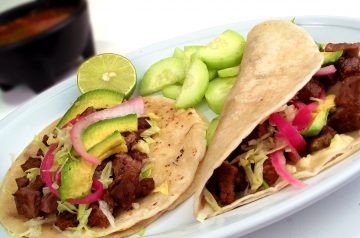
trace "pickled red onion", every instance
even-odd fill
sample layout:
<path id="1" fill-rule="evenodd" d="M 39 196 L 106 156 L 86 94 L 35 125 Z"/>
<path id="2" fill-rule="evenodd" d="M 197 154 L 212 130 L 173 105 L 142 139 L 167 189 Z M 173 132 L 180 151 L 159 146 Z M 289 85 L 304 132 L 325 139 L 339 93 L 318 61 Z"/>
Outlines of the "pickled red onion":
<path id="1" fill-rule="evenodd" d="M 290 148 L 291 151 L 289 153 L 289 157 L 293 162 L 297 163 L 301 158 L 299 154 L 296 150 L 289 142 L 286 137 L 287 136 L 285 136 L 281 133 L 276 133 L 275 136 L 275 138 L 280 138 L 284 139 L 287 145 L 286 147 Z"/>
<path id="2" fill-rule="evenodd" d="M 284 156 L 282 151 L 276 151 L 270 155 L 270 158 L 273 166 L 277 174 L 286 181 L 290 184 L 296 187 L 302 188 L 306 186 L 305 185 L 302 181 L 299 180 L 295 177 L 288 171 L 287 170 L 285 166 L 286 164 L 286 160 Z"/>
<path id="3" fill-rule="evenodd" d="M 96 191 L 83 198 L 77 199 L 67 199 L 66 201 L 72 204 L 89 204 L 93 202 L 97 201 L 102 197 L 104 189 L 103 184 L 99 181 L 94 179 L 92 185 L 92 189 L 93 187 Z"/>
<path id="4" fill-rule="evenodd" d="M 132 99 L 112 108 L 107 109 L 95 112 L 87 116 L 83 117 L 78 121 L 74 125 L 70 132 L 70 138 L 73 146 L 77 153 L 84 159 L 93 164 L 100 164 L 100 161 L 94 156 L 88 153 L 87 152 L 81 140 L 81 137 L 83 130 L 92 124 L 97 122 L 101 120 L 128 115 L 131 114 L 136 114 L 140 115 L 144 113 L 144 102 L 142 97 L 139 96 L 133 99 Z"/>
<path id="5" fill-rule="evenodd" d="M 334 65 L 330 65 L 319 69 L 315 74 L 314 76 L 319 77 L 330 75 L 335 73 L 337 70 Z"/>
<path id="6" fill-rule="evenodd" d="M 312 113 L 317 107 L 318 106 L 317 103 L 310 103 L 312 104 L 305 105 L 301 105 L 301 107 L 295 116 L 295 117 L 292 122 L 292 125 L 296 127 L 298 131 L 301 131 L 308 127 L 312 121 L 313 120 Z"/>
<path id="7" fill-rule="evenodd" d="M 293 147 L 299 152 L 305 151 L 306 147 L 306 143 L 304 139 L 294 126 L 289 123 L 278 113 L 274 113 L 269 116 L 270 122 L 271 122 L 275 124 L 278 129 L 283 135 L 287 140 L 292 147 Z"/>
<path id="8" fill-rule="evenodd" d="M 51 144 L 40 166 L 40 171 L 42 182 L 43 180 L 52 193 L 58 197 L 59 197 L 59 193 L 54 187 L 53 189 L 52 175 L 50 170 L 51 170 L 54 160 L 54 155 L 53 153 L 56 148 L 57 148 L 57 144 Z"/>

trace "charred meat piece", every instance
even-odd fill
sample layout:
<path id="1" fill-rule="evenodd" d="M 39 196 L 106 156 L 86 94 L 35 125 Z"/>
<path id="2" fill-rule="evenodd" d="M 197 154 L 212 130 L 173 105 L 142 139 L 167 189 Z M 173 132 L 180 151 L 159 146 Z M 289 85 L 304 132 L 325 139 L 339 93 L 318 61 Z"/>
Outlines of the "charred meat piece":
<path id="1" fill-rule="evenodd" d="M 342 80 L 350 76 L 352 76 L 360 73 L 360 58 L 358 57 L 351 57 L 349 58 L 341 57 L 338 61 L 337 67 L 339 72 L 340 78 Z"/>
<path id="2" fill-rule="evenodd" d="M 49 146 L 47 142 L 48 138 L 49 138 L 48 135 L 45 134 L 42 139 L 42 143 L 43 143 L 47 146 Z"/>
<path id="3" fill-rule="evenodd" d="M 91 204 L 90 208 L 92 209 L 92 210 L 88 219 L 88 224 L 93 227 L 98 227 L 105 228 L 109 226 L 110 224 L 107 218 L 104 213 L 100 210 L 99 206 L 95 204 Z"/>
<path id="4" fill-rule="evenodd" d="M 64 212 L 63 212 L 58 215 L 57 214 L 57 218 L 54 224 L 62 230 L 64 230 L 70 227 L 76 227 L 79 223 L 77 219 L 77 215 L 75 214 L 70 213 L 66 211 Z"/>
<path id="5" fill-rule="evenodd" d="M 320 98 L 324 92 L 324 88 L 322 84 L 317 80 L 316 79 L 312 79 L 297 93 L 296 98 L 301 101 L 305 103 L 309 103 L 312 102 L 311 97 L 314 98 Z"/>
<path id="6" fill-rule="evenodd" d="M 136 144 L 140 138 L 140 135 L 138 133 L 134 132 L 125 132 L 121 134 L 123 135 L 127 145 L 128 149 L 131 150 L 132 146 Z"/>
<path id="7" fill-rule="evenodd" d="M 107 203 L 110 210 L 111 211 L 113 211 L 113 208 L 119 205 L 114 201 L 114 200 L 110 193 L 109 194 L 109 190 L 105 190 L 102 196 L 101 200 L 105 201 Z"/>
<path id="8" fill-rule="evenodd" d="M 48 214 L 56 213 L 57 209 L 57 203 L 58 199 L 54 194 L 50 192 L 43 197 L 42 197 L 40 205 L 40 210 L 45 213 Z"/>
<path id="9" fill-rule="evenodd" d="M 314 137 L 311 137 L 307 140 L 308 144 L 308 152 L 310 153 L 326 148 L 330 145 L 332 138 L 336 135 L 336 131 L 332 128 L 329 126 L 325 126 L 321 131 L 319 135 Z"/>
<path id="10" fill-rule="evenodd" d="M 148 157 L 148 155 L 139 151 L 135 149 L 133 151 L 132 149 L 129 153 L 132 158 L 136 160 L 141 161 L 146 160 Z"/>
<path id="11" fill-rule="evenodd" d="M 273 186 L 277 180 L 279 176 L 276 172 L 275 169 L 272 164 L 270 159 L 266 159 L 263 165 L 263 178 L 264 180 L 269 186 Z"/>
<path id="12" fill-rule="evenodd" d="M 120 153 L 115 155 L 115 159 L 112 161 L 112 165 L 114 173 L 114 177 L 115 181 L 119 181 L 120 180 L 125 176 L 138 179 L 139 175 L 141 171 L 141 167 L 142 165 L 140 161 L 136 160 L 135 160 L 129 155 L 125 153 Z"/>
<path id="13" fill-rule="evenodd" d="M 137 188 L 136 193 L 137 197 L 144 197 L 151 193 L 155 186 L 155 182 L 154 182 L 153 178 L 145 178 L 141 180 L 140 179 L 139 186 Z"/>
<path id="14" fill-rule="evenodd" d="M 208 189 L 220 203 L 224 205 L 232 203 L 236 200 L 236 185 L 241 183 L 241 180 L 246 178 L 241 178 L 239 171 L 237 167 L 228 163 L 224 163 L 215 170 L 207 185 Z"/>
<path id="15" fill-rule="evenodd" d="M 30 169 L 35 168 L 39 168 L 41 163 L 41 159 L 39 158 L 37 158 L 29 157 L 25 163 L 21 165 L 21 167 L 24 172 Z"/>
<path id="16" fill-rule="evenodd" d="M 132 208 L 132 203 L 135 202 L 136 198 L 136 193 L 137 187 L 139 183 L 138 177 L 135 178 L 131 175 L 126 174 L 122 176 L 121 180 L 118 182 L 113 186 L 112 187 L 110 192 L 115 201 L 120 205 L 123 209 L 128 210 Z"/>
<path id="17" fill-rule="evenodd" d="M 42 180 L 40 175 L 37 175 L 34 181 L 29 184 L 29 188 L 30 188 L 36 191 L 41 191 L 41 190 L 45 185 L 45 184 Z"/>
<path id="18" fill-rule="evenodd" d="M 40 210 L 41 194 L 39 191 L 35 191 L 27 187 L 24 187 L 19 189 L 13 194 L 15 201 L 16 207 L 19 215 L 22 215 L 29 219 L 35 218 L 39 216 L 40 214 Z"/>
<path id="19" fill-rule="evenodd" d="M 151 119 L 148 117 L 141 117 L 139 118 L 138 119 L 138 129 L 142 131 L 143 130 L 149 129 L 150 128 L 150 124 L 146 121 Z"/>
<path id="20" fill-rule="evenodd" d="M 114 157 L 112 156 L 102 161 L 101 164 L 97 166 L 94 173 L 93 178 L 98 179 L 100 178 L 101 174 L 108 162 L 112 160 Z"/>
<path id="21" fill-rule="evenodd" d="M 30 182 L 29 179 L 25 176 L 21 177 L 20 177 L 16 179 L 16 182 L 19 189 L 23 187 L 26 187 L 29 183 Z"/>
<path id="22" fill-rule="evenodd" d="M 333 113 L 330 117 L 328 121 L 328 124 L 338 132 L 341 133 L 345 133 L 353 131 L 360 129 L 360 112 L 351 108 L 338 108 L 335 113 Z"/>
<path id="23" fill-rule="evenodd" d="M 333 52 L 343 50 L 345 51 L 350 50 L 355 50 L 360 48 L 360 43 L 327 43 L 324 50 L 327 52 Z"/>
<path id="24" fill-rule="evenodd" d="M 360 112 L 360 73 L 359 75 L 348 77 L 341 82 L 341 86 L 338 94 L 335 99 L 335 101 L 336 105 L 341 107 L 352 108 L 352 109 Z"/>

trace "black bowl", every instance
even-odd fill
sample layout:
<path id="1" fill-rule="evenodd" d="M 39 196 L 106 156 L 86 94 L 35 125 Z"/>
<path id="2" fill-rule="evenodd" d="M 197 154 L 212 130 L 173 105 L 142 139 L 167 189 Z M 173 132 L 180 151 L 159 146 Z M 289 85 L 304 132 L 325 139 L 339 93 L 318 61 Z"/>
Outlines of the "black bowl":
<path id="1" fill-rule="evenodd" d="M 25 39 L 6 45 L 0 46 L 0 86 L 4 88 L 18 84 L 24 83 L 30 86 L 34 91 L 38 92 L 54 84 L 65 71 L 71 69 L 80 62 L 81 58 L 87 58 L 94 55 L 94 47 L 88 9 L 86 0 L 63 0 L 59 1 L 51 0 L 46 1 L 42 0 L 28 3 L 7 11 L 0 15 L 0 24 L 5 23 L 34 11 L 38 11 L 43 9 L 60 6 L 69 6 L 74 7 L 74 11 L 72 15 L 51 28 Z"/>

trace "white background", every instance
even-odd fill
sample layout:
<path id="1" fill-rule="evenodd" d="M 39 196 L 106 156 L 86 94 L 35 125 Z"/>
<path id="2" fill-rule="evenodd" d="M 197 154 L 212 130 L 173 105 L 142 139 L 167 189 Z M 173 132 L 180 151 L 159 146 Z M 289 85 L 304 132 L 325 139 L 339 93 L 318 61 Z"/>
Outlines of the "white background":
<path id="1" fill-rule="evenodd" d="M 281 16 L 313 15 L 338 16 L 360 18 L 360 1 L 319 1 L 295 0 L 281 1 L 259 0 L 248 1 L 232 0 L 89 0 L 95 40 L 98 52 L 114 52 L 125 54 L 153 43 L 214 26 L 238 22 L 251 19 L 276 17 Z M 281 221 L 249 234 L 247 238 L 264 238 L 272 237 L 281 238 L 324 237 L 339 237 L 342 233 L 342 237 L 360 237 L 360 221 L 355 219 L 360 215 L 360 179 L 357 179 L 326 198 L 303 210 Z M 8 92 L 0 92 L 0 118 L 2 118 L 17 106 L 36 95 L 25 86 L 21 85 Z M 26 1 L 22 0 L 0 0 L 0 12 L 13 6 Z"/>

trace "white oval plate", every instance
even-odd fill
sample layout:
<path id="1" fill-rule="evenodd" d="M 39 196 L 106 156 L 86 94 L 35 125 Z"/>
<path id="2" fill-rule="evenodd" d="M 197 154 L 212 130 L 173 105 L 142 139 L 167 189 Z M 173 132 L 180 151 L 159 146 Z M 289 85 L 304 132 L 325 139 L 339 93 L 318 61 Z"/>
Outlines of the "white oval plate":
<path id="1" fill-rule="evenodd" d="M 307 188 L 300 190 L 289 187 L 278 193 L 241 207 L 230 212 L 208 220 L 201 224 L 196 222 L 192 214 L 192 199 L 188 200 L 176 209 L 166 214 L 146 229 L 146 235 L 153 237 L 226 237 L 240 236 L 270 224 L 306 207 L 333 192 L 352 179 L 360 172 L 360 160 L 356 154 L 311 179 L 306 180 Z M 76 98 L 79 94 L 76 84 L 76 76 L 72 76 L 67 80 L 44 92 L 23 105 L 0 121 L 0 182 L 3 178 L 12 161 L 35 136 L 39 132 L 48 124 L 61 116 Z M 262 21 L 257 20 L 221 26 L 183 36 L 149 46 L 127 55 L 134 64 L 140 79 L 145 71 L 152 63 L 162 58 L 171 56 L 175 47 L 181 47 L 187 45 L 205 44 L 226 29 L 232 29 L 240 32 L 245 35 L 257 23 Z M 296 23 L 304 27 L 318 42 L 353 42 L 360 40 L 360 21 L 352 19 L 328 17 L 296 17 Z M 205 106 L 200 107 L 210 117 L 214 116 Z M 6 231 L 1 227 L 0 237 L 7 237 Z"/>

